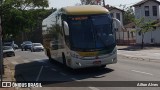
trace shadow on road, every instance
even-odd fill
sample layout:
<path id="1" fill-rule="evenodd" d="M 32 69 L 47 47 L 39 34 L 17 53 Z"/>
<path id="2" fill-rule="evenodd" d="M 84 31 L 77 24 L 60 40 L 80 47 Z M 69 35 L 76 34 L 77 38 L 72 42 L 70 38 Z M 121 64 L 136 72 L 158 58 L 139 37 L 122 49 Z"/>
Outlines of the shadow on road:
<path id="1" fill-rule="evenodd" d="M 41 63 L 39 62 L 41 61 L 35 61 L 27 63 L 19 64 L 15 66 L 15 78 L 16 82 L 40 82 L 44 85 L 54 85 L 58 83 L 73 82 L 73 81 L 82 80 L 90 78 L 96 79 L 105 77 L 104 74 L 110 73 L 114 71 L 113 69 L 105 68 L 100 68 L 96 67 L 92 68 L 87 68 L 75 70 L 69 68 L 53 60 L 51 64 L 48 60 L 45 60 L 45 62 Z M 71 85 L 70 83 L 69 85 Z"/>

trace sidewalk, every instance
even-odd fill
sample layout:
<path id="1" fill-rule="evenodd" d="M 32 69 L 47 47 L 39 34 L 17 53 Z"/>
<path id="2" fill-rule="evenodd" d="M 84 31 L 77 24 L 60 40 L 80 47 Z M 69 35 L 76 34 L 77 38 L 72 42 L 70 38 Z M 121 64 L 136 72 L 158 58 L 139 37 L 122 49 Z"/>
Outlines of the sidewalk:
<path id="1" fill-rule="evenodd" d="M 120 55 L 125 56 L 125 57 L 135 59 L 148 61 L 159 62 L 160 64 L 160 47 L 144 47 L 144 49 L 141 49 L 140 46 L 117 46 L 118 50 L 118 53 L 116 54 Z"/>
<path id="2" fill-rule="evenodd" d="M 9 63 L 10 65 L 9 61 L 8 61 L 4 58 L 3 62 L 4 61 L 3 65 L 4 63 L 4 69 L 3 80 L 2 78 L 3 82 L 7 81 L 11 82 L 9 81 L 14 81 L 14 78 L 13 73 L 10 68 Z M 16 88 L 0 88 L 0 90 L 16 90 Z"/>

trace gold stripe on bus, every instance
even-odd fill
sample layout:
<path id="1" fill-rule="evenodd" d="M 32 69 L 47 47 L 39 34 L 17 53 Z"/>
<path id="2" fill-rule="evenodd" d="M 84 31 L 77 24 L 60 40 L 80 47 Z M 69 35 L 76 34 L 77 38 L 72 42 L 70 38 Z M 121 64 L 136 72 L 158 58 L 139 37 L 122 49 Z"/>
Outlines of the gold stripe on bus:
<path id="1" fill-rule="evenodd" d="M 77 53 L 81 56 L 86 56 L 87 57 L 92 56 L 96 56 L 97 54 L 97 52 L 79 52 Z"/>

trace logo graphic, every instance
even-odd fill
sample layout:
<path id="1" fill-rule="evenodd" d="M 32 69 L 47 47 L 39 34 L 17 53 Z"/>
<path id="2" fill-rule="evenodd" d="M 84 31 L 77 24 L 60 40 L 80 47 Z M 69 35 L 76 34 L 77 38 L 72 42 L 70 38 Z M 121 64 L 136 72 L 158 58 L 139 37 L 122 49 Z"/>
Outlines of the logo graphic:
<path id="1" fill-rule="evenodd" d="M 2 87 L 11 87 L 11 82 L 2 82 Z"/>

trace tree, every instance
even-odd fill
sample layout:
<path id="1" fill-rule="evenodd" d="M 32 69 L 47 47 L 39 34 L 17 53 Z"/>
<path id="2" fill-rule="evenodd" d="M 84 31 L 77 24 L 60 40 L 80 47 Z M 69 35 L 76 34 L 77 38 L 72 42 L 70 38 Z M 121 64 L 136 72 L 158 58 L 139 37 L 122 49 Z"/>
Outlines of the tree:
<path id="1" fill-rule="evenodd" d="M 1 17 L 2 15 L 2 25 L 5 35 L 6 38 L 11 35 L 14 37 L 15 37 L 22 32 L 29 32 L 31 31 L 41 24 L 42 20 L 48 16 L 48 15 L 52 13 L 52 9 L 49 9 L 47 10 L 43 8 L 48 7 L 48 0 L 5 0 L 0 7 L 1 12 L 0 13 Z"/>
<path id="2" fill-rule="evenodd" d="M 133 21 L 135 24 L 137 28 L 138 29 L 134 31 L 138 32 L 138 34 L 142 36 L 141 41 L 141 49 L 143 49 L 144 45 L 144 37 L 145 33 L 151 31 L 155 30 L 155 28 L 157 25 L 156 26 L 156 21 L 145 21 L 145 19 L 143 18 L 139 19 L 134 19 Z"/>
<path id="3" fill-rule="evenodd" d="M 125 25 L 132 22 L 135 18 L 133 8 L 132 7 L 128 7 L 125 5 L 120 5 L 120 7 L 122 7 L 125 12 L 123 14 L 123 21 L 124 25 Z"/>
<path id="4" fill-rule="evenodd" d="M 105 0 L 81 0 L 81 4 L 84 5 L 101 5 L 103 3 L 101 2 L 105 3 L 103 1 Z"/>

